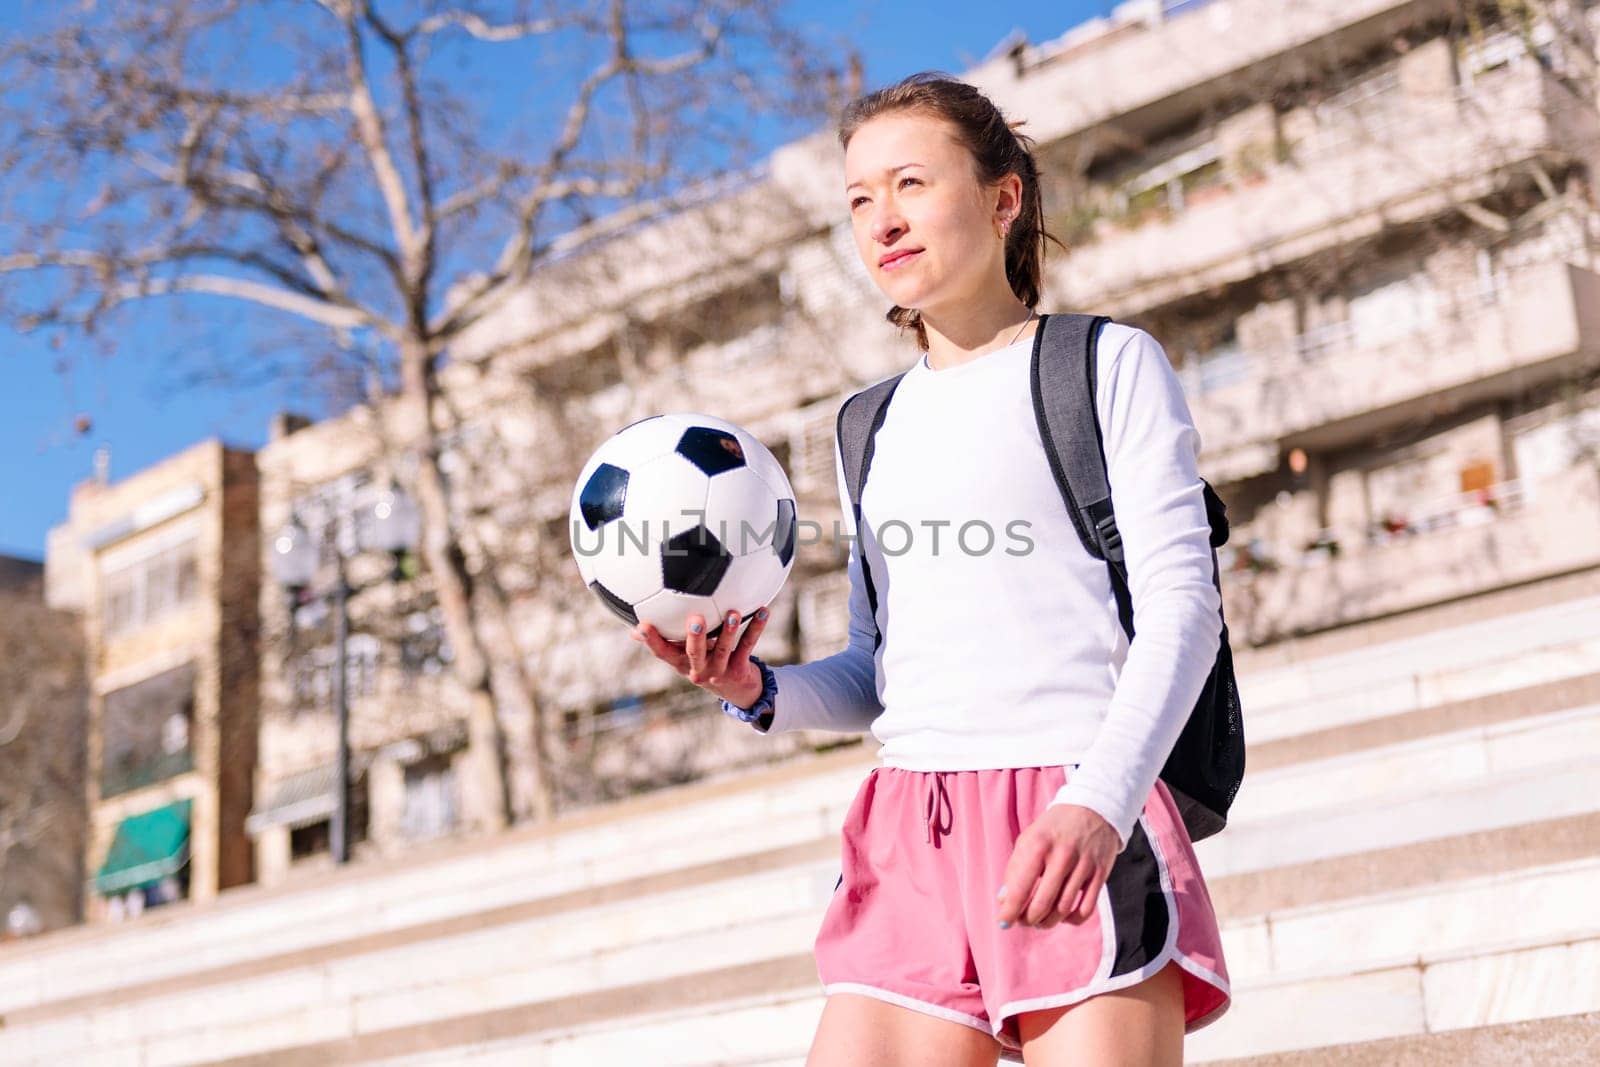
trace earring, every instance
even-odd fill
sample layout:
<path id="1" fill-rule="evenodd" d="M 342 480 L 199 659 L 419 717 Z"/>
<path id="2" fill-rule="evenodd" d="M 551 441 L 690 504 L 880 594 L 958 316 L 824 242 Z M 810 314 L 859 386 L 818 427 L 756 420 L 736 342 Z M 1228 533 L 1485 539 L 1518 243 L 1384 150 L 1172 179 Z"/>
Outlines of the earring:
<path id="1" fill-rule="evenodd" d="M 1002 240 L 1007 239 L 1010 226 L 1010 219 L 1004 219 L 1000 225 L 1000 235 Z"/>

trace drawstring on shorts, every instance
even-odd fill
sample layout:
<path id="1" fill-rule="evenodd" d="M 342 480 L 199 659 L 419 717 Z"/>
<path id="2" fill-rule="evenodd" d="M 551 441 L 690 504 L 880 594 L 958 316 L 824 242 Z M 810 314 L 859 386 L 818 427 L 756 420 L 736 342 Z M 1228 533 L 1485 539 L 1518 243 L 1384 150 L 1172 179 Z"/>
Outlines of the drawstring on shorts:
<path id="1" fill-rule="evenodd" d="M 932 843 L 937 810 L 942 806 L 945 814 L 943 819 L 937 822 L 941 834 L 948 834 L 952 826 L 953 809 L 943 779 L 944 772 L 935 771 L 929 773 L 927 780 L 928 789 L 925 807 L 925 841 Z"/>

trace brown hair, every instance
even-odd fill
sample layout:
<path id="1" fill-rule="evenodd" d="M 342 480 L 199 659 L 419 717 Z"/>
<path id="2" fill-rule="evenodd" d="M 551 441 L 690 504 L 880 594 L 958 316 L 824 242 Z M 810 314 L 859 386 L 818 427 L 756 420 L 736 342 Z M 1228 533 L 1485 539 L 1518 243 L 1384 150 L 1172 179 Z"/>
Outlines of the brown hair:
<path id="1" fill-rule="evenodd" d="M 1031 138 L 1016 131 L 1023 121 L 1008 122 L 994 104 L 977 88 L 937 71 L 921 71 L 894 84 L 855 99 L 842 110 L 838 125 L 839 143 L 843 149 L 864 124 L 878 116 L 899 112 L 919 112 L 947 121 L 973 158 L 979 183 L 992 184 L 1011 172 L 1021 179 L 1021 204 L 1006 239 L 1005 263 L 1006 277 L 1015 295 L 1030 309 L 1039 303 L 1045 240 L 1066 247 L 1045 229 L 1039 178 Z M 899 329 L 913 329 L 919 350 L 928 350 L 926 330 L 917 310 L 894 306 L 885 317 Z"/>

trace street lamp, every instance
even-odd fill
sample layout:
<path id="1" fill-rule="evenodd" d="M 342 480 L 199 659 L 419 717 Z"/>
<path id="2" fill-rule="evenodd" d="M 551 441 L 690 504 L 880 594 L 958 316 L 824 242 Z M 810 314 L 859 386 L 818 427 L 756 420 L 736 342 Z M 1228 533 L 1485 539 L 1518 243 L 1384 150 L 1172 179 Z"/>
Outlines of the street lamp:
<path id="1" fill-rule="evenodd" d="M 337 728 L 335 810 L 330 829 L 330 849 L 336 863 L 343 864 L 349 859 L 349 810 L 350 768 L 346 649 L 349 628 L 348 597 L 362 589 L 350 586 L 346 574 L 346 560 L 337 532 L 338 515 L 329 517 L 319 540 L 333 547 L 335 570 L 333 583 L 319 594 L 330 603 L 335 625 L 333 691 Z M 416 544 L 420 535 L 420 516 L 415 505 L 393 481 L 368 507 L 370 522 L 356 522 L 356 529 L 368 532 L 354 551 L 371 550 L 392 554 L 397 562 L 389 578 L 399 575 L 399 558 Z M 275 578 L 295 600 L 314 583 L 319 567 L 319 541 L 296 516 L 273 538 L 271 563 Z"/>

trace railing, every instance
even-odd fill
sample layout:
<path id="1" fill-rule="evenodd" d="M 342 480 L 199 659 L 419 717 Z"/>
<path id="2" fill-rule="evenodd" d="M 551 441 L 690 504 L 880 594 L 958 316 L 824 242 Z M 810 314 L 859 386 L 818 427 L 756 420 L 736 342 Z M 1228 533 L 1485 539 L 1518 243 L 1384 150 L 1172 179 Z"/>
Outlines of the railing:
<path id="1" fill-rule="evenodd" d="M 1178 373 L 1187 393 L 1200 396 L 1260 375 L 1285 372 L 1299 366 L 1315 364 L 1334 356 L 1356 351 L 1378 351 L 1404 342 L 1445 322 L 1455 321 L 1502 302 L 1506 292 L 1504 280 L 1498 276 L 1479 278 L 1472 283 L 1433 293 L 1446 299 L 1444 316 L 1412 314 L 1398 329 L 1381 331 L 1381 340 L 1366 341 L 1362 329 L 1383 326 L 1381 318 L 1359 326 L 1355 320 L 1345 318 L 1298 333 L 1279 345 L 1244 348 L 1233 344 L 1206 352 L 1187 351 Z"/>
<path id="2" fill-rule="evenodd" d="M 1535 499 L 1530 487 L 1519 479 L 1510 479 L 1475 490 L 1445 494 L 1423 500 L 1417 506 L 1398 511 L 1394 510 L 1368 522 L 1359 549 L 1377 549 L 1443 530 L 1490 523 L 1525 510 Z M 1219 564 L 1224 571 L 1273 571 L 1287 567 L 1300 568 L 1322 566 L 1343 555 L 1346 546 L 1340 540 L 1343 531 L 1336 527 L 1321 528 L 1306 545 L 1296 550 L 1283 551 L 1281 547 L 1249 535 L 1248 527 L 1239 528 L 1235 540 L 1218 552 Z"/>
<path id="3" fill-rule="evenodd" d="M 132 764 L 125 763 L 104 767 L 101 776 L 101 797 L 107 798 L 148 786 L 194 770 L 193 749 L 186 747 L 176 752 L 166 753 Z"/>
<path id="4" fill-rule="evenodd" d="M 1504 90 L 1492 81 L 1453 85 L 1433 95 L 1410 94 L 1401 86 L 1397 70 L 1390 69 L 1368 78 L 1313 107 L 1317 120 L 1315 131 L 1292 146 L 1278 160 L 1293 159 L 1303 168 L 1346 152 L 1362 144 L 1387 145 L 1409 153 L 1413 146 L 1405 131 L 1424 133 L 1456 124 L 1465 106 L 1480 104 L 1485 115 L 1496 115 L 1505 111 Z M 1190 208 L 1187 196 L 1169 197 L 1157 209 L 1131 210 L 1114 202 L 1120 197 L 1125 202 L 1139 194 L 1150 182 L 1142 175 L 1131 189 L 1120 187 L 1111 194 L 1113 203 L 1096 207 L 1092 214 L 1112 220 L 1122 229 L 1136 229 L 1155 220 L 1172 221 Z M 1225 179 L 1207 183 L 1220 186 L 1230 184 Z M 1186 157 L 1201 149 L 1192 149 L 1177 158 Z M 1085 241 L 1093 241 L 1091 226 Z"/>
<path id="5" fill-rule="evenodd" d="M 1522 481 L 1513 479 L 1490 485 L 1478 490 L 1452 493 L 1425 500 L 1415 507 L 1369 523 L 1367 535 L 1368 545 L 1379 546 L 1446 529 L 1467 525 L 1481 525 L 1524 508 L 1529 501 L 1529 492 Z"/>
<path id="6" fill-rule="evenodd" d="M 715 712 L 720 714 L 717 698 L 699 687 L 683 687 L 645 697 L 633 696 L 621 697 L 611 702 L 605 710 L 597 712 L 586 711 L 566 726 L 565 738 L 569 744 L 598 741 L 602 736 L 635 732 L 653 723 L 671 722 Z"/>

